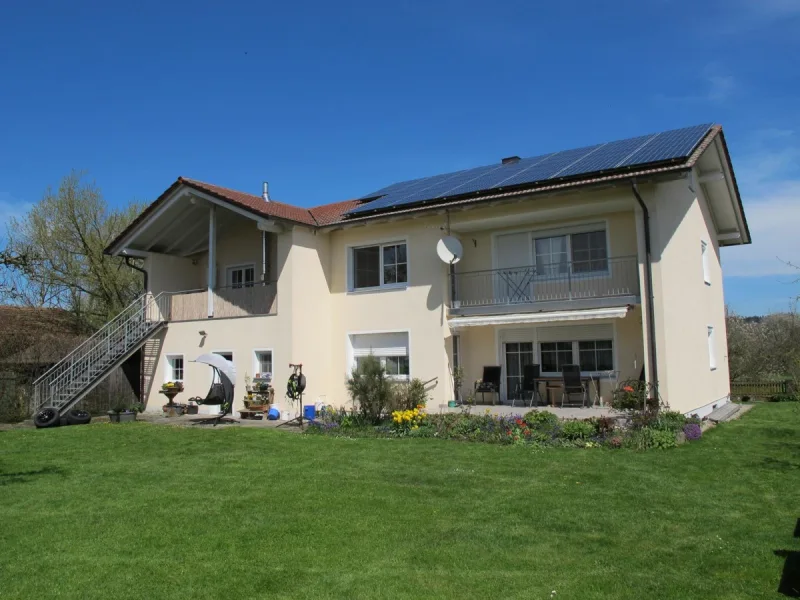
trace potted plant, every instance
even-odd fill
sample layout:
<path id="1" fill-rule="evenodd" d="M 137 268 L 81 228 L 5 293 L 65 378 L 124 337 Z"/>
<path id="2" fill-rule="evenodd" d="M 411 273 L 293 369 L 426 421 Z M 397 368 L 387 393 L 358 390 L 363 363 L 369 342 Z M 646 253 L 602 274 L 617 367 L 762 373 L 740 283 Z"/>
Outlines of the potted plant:
<path id="1" fill-rule="evenodd" d="M 132 422 L 136 420 L 139 405 L 135 405 L 131 408 L 127 408 L 123 405 L 117 405 L 107 413 L 109 417 L 110 422 L 117 423 Z"/>

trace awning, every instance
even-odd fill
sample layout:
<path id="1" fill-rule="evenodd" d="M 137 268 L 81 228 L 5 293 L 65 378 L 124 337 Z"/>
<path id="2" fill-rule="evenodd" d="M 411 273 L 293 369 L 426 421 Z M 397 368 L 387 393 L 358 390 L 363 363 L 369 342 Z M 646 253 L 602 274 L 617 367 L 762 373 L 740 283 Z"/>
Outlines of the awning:
<path id="1" fill-rule="evenodd" d="M 474 326 L 552 323 L 591 320 L 601 319 L 624 318 L 632 308 L 631 306 L 623 306 L 619 307 L 532 313 L 514 313 L 498 315 L 487 315 L 454 317 L 448 321 L 450 328 L 455 329 Z"/>

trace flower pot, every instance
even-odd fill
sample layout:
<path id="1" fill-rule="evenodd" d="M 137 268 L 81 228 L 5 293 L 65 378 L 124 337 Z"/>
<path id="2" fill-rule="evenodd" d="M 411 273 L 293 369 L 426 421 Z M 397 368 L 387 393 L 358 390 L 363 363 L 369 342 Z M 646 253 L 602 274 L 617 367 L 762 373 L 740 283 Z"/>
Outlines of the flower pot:
<path id="1" fill-rule="evenodd" d="M 186 408 L 186 414 L 191 415 L 197 415 L 198 413 L 198 409 L 199 409 L 197 405 L 191 405 Z"/>
<path id="2" fill-rule="evenodd" d="M 132 422 L 136 421 L 137 412 L 131 412 L 133 411 L 127 412 L 118 413 L 119 423 Z"/>
<path id="3" fill-rule="evenodd" d="M 116 413 L 112 411 L 108 411 L 107 414 L 111 423 L 119 423 L 120 421 L 119 417 L 119 413 Z"/>

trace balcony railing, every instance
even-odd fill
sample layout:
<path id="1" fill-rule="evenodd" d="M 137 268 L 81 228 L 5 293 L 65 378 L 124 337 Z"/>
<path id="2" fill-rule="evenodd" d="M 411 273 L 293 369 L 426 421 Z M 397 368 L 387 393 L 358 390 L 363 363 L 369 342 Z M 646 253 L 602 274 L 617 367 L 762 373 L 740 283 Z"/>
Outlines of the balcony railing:
<path id="1" fill-rule="evenodd" d="M 537 267 L 533 265 L 521 267 L 457 273 L 453 276 L 451 309 L 474 307 L 524 304 L 639 295 L 638 264 L 637 256 L 570 262 Z"/>
<path id="2" fill-rule="evenodd" d="M 213 313 L 213 318 L 228 318 L 277 314 L 277 282 L 257 282 L 216 288 L 212 291 Z M 202 289 L 168 293 L 168 299 L 166 320 L 174 322 L 209 318 L 208 289 Z"/>

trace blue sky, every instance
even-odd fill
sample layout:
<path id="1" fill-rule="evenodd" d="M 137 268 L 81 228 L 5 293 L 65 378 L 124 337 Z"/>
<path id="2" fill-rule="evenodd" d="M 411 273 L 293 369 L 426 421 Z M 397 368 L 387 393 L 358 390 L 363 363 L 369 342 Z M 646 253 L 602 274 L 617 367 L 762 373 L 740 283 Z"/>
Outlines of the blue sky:
<path id="1" fill-rule="evenodd" d="M 778 259 L 800 262 L 800 78 L 796 64 L 800 51 L 800 0 L 573 2 L 328 2 L 140 2 L 131 4 L 77 1 L 6 3 L 0 9 L 0 221 L 21 213 L 71 169 L 87 170 L 111 203 L 154 199 L 181 174 L 258 194 L 265 179 L 276 199 L 307 206 L 359 196 L 392 182 L 489 163 L 512 154 L 525 156 L 710 121 L 723 123 L 755 242 L 752 246 L 723 250 L 727 299 L 737 311 L 749 314 L 785 309 L 800 291 L 793 270 Z"/>

